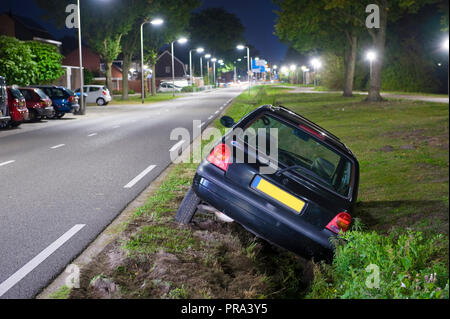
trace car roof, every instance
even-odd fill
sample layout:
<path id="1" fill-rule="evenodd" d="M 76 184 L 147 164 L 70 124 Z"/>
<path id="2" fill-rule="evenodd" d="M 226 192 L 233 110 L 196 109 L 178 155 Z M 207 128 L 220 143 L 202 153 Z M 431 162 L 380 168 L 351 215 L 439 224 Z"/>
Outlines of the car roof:
<path id="1" fill-rule="evenodd" d="M 283 118 L 287 119 L 292 122 L 298 125 L 300 124 L 305 127 L 318 133 L 324 137 L 324 141 L 340 151 L 349 155 L 354 158 L 356 157 L 354 155 L 351 151 L 339 138 L 330 132 L 321 127 L 315 123 L 300 115 L 292 111 L 285 107 L 281 106 L 264 105 L 253 111 L 259 113 L 268 111 Z"/>

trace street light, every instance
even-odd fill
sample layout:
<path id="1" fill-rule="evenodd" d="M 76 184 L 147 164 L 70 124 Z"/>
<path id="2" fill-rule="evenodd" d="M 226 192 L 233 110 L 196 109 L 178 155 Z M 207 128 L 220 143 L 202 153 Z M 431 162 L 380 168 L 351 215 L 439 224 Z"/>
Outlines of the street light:
<path id="1" fill-rule="evenodd" d="M 208 86 L 210 83 L 210 66 L 209 61 L 211 58 L 211 54 L 207 54 L 204 56 L 207 60 L 207 66 L 208 78 L 207 76 L 208 80 Z"/>
<path id="2" fill-rule="evenodd" d="M 248 85 L 249 95 L 250 93 L 251 85 L 251 81 L 250 76 L 251 78 L 250 58 L 250 50 L 248 46 L 240 45 L 238 45 L 237 48 L 238 50 L 242 50 L 247 49 L 247 55 L 248 73 Z"/>
<path id="3" fill-rule="evenodd" d="M 447 50 L 448 52 L 449 48 L 449 38 L 447 37 L 442 44 L 442 48 L 443 50 Z"/>
<path id="4" fill-rule="evenodd" d="M 192 51 L 196 51 L 198 53 L 203 53 L 204 51 L 204 49 L 200 47 L 200 48 L 190 50 L 189 53 L 189 58 L 190 66 L 189 64 L 190 78 L 190 83 L 192 87 L 193 81 L 193 75 L 194 77 L 192 62 Z"/>
<path id="5" fill-rule="evenodd" d="M 372 79 L 372 73 L 373 65 L 373 61 L 375 61 L 377 57 L 377 56 L 376 52 L 371 50 L 372 51 L 368 51 L 366 55 L 366 59 L 369 60 L 370 64 L 370 79 Z"/>
<path id="6" fill-rule="evenodd" d="M 318 85 L 317 84 L 317 70 L 321 68 L 322 64 L 319 59 L 315 58 L 314 57 L 311 61 L 311 65 L 313 66 L 314 70 L 314 86 Z"/>
<path id="7" fill-rule="evenodd" d="M 184 37 L 182 37 L 175 41 L 172 41 L 171 44 L 172 65 L 172 72 L 173 96 L 175 96 L 175 80 L 174 63 L 174 43 L 177 42 L 180 44 L 184 44 L 188 42 L 188 39 Z"/>
<path id="8" fill-rule="evenodd" d="M 213 81 L 215 87 L 216 84 L 216 70 L 215 65 L 217 61 L 217 59 L 216 58 L 212 58 L 211 60 L 213 63 Z"/>
<path id="9" fill-rule="evenodd" d="M 142 104 L 146 103 L 145 102 L 145 94 L 144 75 L 144 63 L 143 34 L 143 26 L 148 23 L 152 24 L 154 26 L 158 26 L 163 24 L 164 22 L 161 18 L 157 18 L 152 20 L 151 21 L 147 20 L 142 23 L 140 27 L 140 34 L 141 54 L 141 96 Z"/>

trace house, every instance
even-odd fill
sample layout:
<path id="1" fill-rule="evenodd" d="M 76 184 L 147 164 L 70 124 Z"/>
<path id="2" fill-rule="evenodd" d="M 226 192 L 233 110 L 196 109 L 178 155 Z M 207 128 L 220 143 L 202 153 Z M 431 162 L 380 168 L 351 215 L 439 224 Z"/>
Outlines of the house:
<path id="1" fill-rule="evenodd" d="M 50 44 L 57 46 L 60 51 L 62 43 L 60 41 L 56 41 L 52 36 L 39 25 L 35 22 L 28 18 L 14 15 L 10 12 L 0 14 L 0 35 L 6 35 L 4 36 L 14 37 L 22 41 L 30 41 L 32 40 Z"/>
<path id="2" fill-rule="evenodd" d="M 156 79 L 160 81 L 168 80 L 172 80 L 172 54 L 167 50 L 161 53 L 157 59 L 155 70 L 156 75 Z M 174 70 L 176 80 L 186 80 L 188 76 L 187 75 L 187 67 L 181 60 L 174 56 Z"/>

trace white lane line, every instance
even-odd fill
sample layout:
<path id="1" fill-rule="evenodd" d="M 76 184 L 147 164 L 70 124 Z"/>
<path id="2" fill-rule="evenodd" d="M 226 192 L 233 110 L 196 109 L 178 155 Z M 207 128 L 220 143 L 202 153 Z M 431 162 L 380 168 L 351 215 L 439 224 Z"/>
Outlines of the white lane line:
<path id="1" fill-rule="evenodd" d="M 198 128 L 200 128 L 204 126 L 205 124 L 205 122 L 201 123 L 199 126 L 198 124 Z"/>
<path id="2" fill-rule="evenodd" d="M 92 137 L 98 135 L 98 133 L 91 133 L 93 134 L 89 134 L 88 137 Z"/>
<path id="3" fill-rule="evenodd" d="M 181 140 L 170 149 L 169 152 L 172 152 L 176 150 L 185 143 L 185 140 Z"/>
<path id="4" fill-rule="evenodd" d="M 0 167 L 3 166 L 7 166 L 5 165 L 11 164 L 15 162 L 15 160 L 11 160 L 6 162 L 0 163 Z"/>
<path id="5" fill-rule="evenodd" d="M 149 173 L 155 168 L 156 168 L 156 165 L 152 165 L 147 168 L 141 173 L 126 185 L 123 187 L 127 189 L 131 188 L 137 183 L 144 177 Z"/>
<path id="6" fill-rule="evenodd" d="M 209 119 L 207 120 L 211 120 L 213 117 L 213 116 L 211 116 L 207 118 Z"/>
<path id="7" fill-rule="evenodd" d="M 118 126 L 111 127 L 114 129 L 120 128 L 120 125 L 116 125 Z"/>
<path id="8" fill-rule="evenodd" d="M 65 146 L 65 144 L 61 144 L 57 145 L 49 148 L 51 149 L 55 149 L 60 148 Z"/>
<path id="9" fill-rule="evenodd" d="M 220 111 L 216 111 L 215 114 L 218 114 L 219 112 Z"/>
<path id="10" fill-rule="evenodd" d="M 3 295 L 32 271 L 66 242 L 87 225 L 83 224 L 78 224 L 73 227 L 40 253 L 11 276 L 2 283 L 0 285 L 0 297 Z"/>

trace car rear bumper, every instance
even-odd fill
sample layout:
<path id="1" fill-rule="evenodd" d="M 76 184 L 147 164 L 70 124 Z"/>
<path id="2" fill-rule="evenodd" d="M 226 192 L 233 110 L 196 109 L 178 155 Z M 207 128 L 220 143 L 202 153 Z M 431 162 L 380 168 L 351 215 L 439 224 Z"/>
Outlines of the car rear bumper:
<path id="1" fill-rule="evenodd" d="M 200 165 L 194 178 L 193 189 L 200 198 L 239 223 L 248 230 L 262 238 L 278 246 L 282 247 L 302 256 L 322 260 L 331 261 L 334 249 L 330 239 L 335 234 L 326 229 L 319 230 L 314 227 L 291 212 L 284 211 L 271 205 L 253 192 L 243 187 L 238 187 L 225 178 L 224 172 L 209 163 L 205 162 Z"/>

